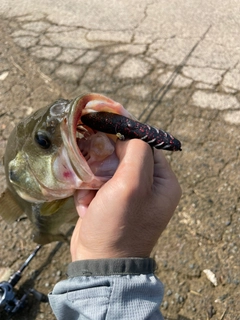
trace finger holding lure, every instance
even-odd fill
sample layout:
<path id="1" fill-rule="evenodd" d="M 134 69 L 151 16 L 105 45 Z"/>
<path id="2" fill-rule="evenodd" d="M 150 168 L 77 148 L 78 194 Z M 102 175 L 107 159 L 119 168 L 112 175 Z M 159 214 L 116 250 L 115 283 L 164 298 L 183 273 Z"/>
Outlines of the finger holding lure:
<path id="1" fill-rule="evenodd" d="M 115 134 L 120 140 L 131 139 L 140 139 L 148 143 L 152 147 L 159 149 L 167 150 L 172 151 L 181 151 L 181 142 L 175 138 L 170 134 L 162 130 L 129 118 L 118 114 L 106 112 L 94 112 L 83 115 L 80 120 L 86 125 L 92 129 L 95 130 L 110 134 Z"/>

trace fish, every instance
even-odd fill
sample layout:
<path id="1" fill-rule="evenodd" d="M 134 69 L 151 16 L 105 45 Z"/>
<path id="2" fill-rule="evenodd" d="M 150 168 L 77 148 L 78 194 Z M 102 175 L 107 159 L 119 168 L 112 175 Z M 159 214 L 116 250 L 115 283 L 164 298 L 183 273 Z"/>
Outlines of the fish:
<path id="1" fill-rule="evenodd" d="M 8 140 L 3 160 L 5 171 L 7 187 L 0 197 L 0 214 L 5 221 L 11 223 L 19 219 L 22 215 L 26 215 L 33 224 L 32 241 L 42 245 L 55 241 L 66 241 L 66 236 L 59 231 L 64 223 L 76 224 L 78 217 L 74 202 L 74 195 L 77 190 L 97 190 L 112 177 L 118 166 L 119 161 L 115 152 L 115 146 L 117 139 L 121 140 L 131 138 L 131 129 L 126 121 L 133 121 L 132 125 L 137 123 L 136 119 L 119 103 L 103 95 L 96 93 L 88 93 L 79 96 L 72 100 L 60 99 L 48 106 L 38 110 L 18 123 L 13 130 Z M 166 138 L 161 146 L 173 151 L 181 148 L 181 143 L 177 144 L 173 137 L 162 131 L 157 131 Z M 99 117 L 100 124 L 103 123 L 103 128 L 94 127 L 95 121 L 91 119 L 92 115 Z M 103 113 L 111 117 L 111 126 L 101 117 Z M 134 137 L 146 141 L 151 145 L 151 141 L 142 135 L 135 135 Z M 141 127 L 146 134 L 150 134 L 150 126 L 143 127 L 143 123 Z M 120 129 L 127 125 L 128 131 Z M 121 122 L 121 128 L 115 126 Z M 111 127 L 111 132 L 108 132 L 108 127 Z M 155 136 L 158 132 L 153 129 Z"/>

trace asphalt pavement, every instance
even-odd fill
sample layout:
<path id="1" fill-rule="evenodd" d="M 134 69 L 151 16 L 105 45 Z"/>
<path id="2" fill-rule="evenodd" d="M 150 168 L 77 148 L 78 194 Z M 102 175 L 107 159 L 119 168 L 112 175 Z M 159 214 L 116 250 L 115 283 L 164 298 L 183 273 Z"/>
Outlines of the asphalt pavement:
<path id="1" fill-rule="evenodd" d="M 162 306 L 162 311 L 166 319 L 240 320 L 240 260 L 239 255 L 240 239 L 239 174 L 240 170 L 239 151 L 240 93 L 240 1 L 172 0 L 112 1 L 108 0 L 78 1 L 22 0 L 2 0 L 0 4 L 0 111 L 0 157 L 4 152 L 7 139 L 15 123 L 33 110 L 51 103 L 59 97 L 72 98 L 84 92 L 93 91 L 104 94 L 118 101 L 140 120 L 169 131 L 182 142 L 182 153 L 166 153 L 183 189 L 183 196 L 175 215 L 166 231 L 160 239 L 154 255 L 158 263 L 158 274 L 165 285 L 165 296 Z M 1 227 L 3 236 L 0 243 L 3 258 L 0 266 L 17 267 L 18 259 L 12 259 L 15 250 L 20 260 L 35 246 L 25 237 L 29 236 L 27 221 L 23 228 L 16 225 L 9 227 L 2 222 Z M 44 269 L 41 277 L 36 280 L 36 285 L 43 291 L 48 292 L 57 280 L 64 279 L 64 269 L 70 259 L 64 244 L 57 258 Z M 50 307 L 39 305 L 36 312 L 30 308 L 31 318 L 25 312 L 18 319 L 54 319 Z M 2 164 L 0 170 L 0 188 L 4 190 L 5 182 Z M 60 268 L 59 260 L 65 253 L 66 257 Z M 55 248 L 50 245 L 45 249 L 48 254 Z M 207 270 L 216 277 L 216 282 L 211 279 Z M 38 267 L 37 260 L 29 274 Z M 9 239 L 9 231 L 13 237 L 11 245 Z"/>

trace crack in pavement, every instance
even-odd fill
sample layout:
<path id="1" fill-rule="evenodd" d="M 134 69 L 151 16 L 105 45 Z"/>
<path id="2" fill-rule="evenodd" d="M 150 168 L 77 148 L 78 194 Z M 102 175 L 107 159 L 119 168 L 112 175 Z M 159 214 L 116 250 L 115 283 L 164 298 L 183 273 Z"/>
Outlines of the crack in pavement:
<path id="1" fill-rule="evenodd" d="M 171 88 L 172 84 L 177 76 L 186 64 L 192 54 L 198 46 L 203 40 L 204 39 L 211 28 L 211 26 L 210 25 L 207 29 L 185 57 L 181 63 L 177 66 L 172 75 L 164 85 L 165 86 L 161 87 L 154 98 L 158 102 L 152 105 L 150 103 L 143 111 L 140 115 L 140 120 L 147 112 L 147 114 L 144 119 L 144 121 L 148 121 L 150 117 L 153 113 L 157 106 L 161 103 L 162 99 L 166 94 L 169 90 Z"/>

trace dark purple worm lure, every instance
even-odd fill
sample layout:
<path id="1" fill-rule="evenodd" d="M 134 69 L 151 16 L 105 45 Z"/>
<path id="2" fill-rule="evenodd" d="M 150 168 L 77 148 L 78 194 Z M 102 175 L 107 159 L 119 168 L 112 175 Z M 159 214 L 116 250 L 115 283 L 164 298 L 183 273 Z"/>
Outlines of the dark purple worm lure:
<path id="1" fill-rule="evenodd" d="M 107 112 L 94 112 L 82 116 L 81 119 L 82 123 L 95 130 L 110 134 L 115 134 L 120 140 L 131 139 L 140 139 L 148 143 L 152 147 L 159 149 L 167 150 L 172 151 L 181 151 L 181 142 L 175 138 L 170 134 L 164 131 L 131 119 L 121 115 Z"/>

